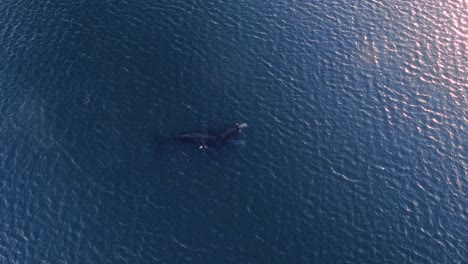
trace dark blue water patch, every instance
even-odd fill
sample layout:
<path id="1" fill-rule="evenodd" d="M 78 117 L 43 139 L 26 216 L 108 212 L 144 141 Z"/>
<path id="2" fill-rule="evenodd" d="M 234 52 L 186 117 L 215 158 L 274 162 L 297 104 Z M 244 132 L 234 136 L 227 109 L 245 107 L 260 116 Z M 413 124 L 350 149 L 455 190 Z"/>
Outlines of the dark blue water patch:
<path id="1" fill-rule="evenodd" d="M 90 4 L 86 1 L 32 3 L 28 1 L 6 1 L 0 9 L 2 15 L 0 82 L 0 141 L 1 237 L 0 257 L 4 262 L 175 263 L 275 263 L 368 262 L 463 263 L 466 258 L 466 228 L 464 222 L 466 155 L 464 144 L 467 117 L 464 101 L 466 67 L 461 32 L 467 31 L 466 16 L 457 2 L 438 7 L 429 1 L 417 4 L 402 2 L 382 4 L 372 3 L 298 2 L 285 4 L 278 1 L 251 3 L 166 1 L 156 3 L 117 1 Z M 194 146 L 173 143 L 158 149 L 157 140 L 189 129 L 218 128 L 237 122 L 248 122 L 249 128 L 239 142 L 216 150 L 200 151 Z"/>

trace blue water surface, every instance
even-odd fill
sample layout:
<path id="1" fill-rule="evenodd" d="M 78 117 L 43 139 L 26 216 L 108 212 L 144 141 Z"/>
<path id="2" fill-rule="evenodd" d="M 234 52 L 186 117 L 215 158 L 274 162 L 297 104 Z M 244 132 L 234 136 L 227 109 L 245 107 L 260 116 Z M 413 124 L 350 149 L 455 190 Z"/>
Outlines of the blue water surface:
<path id="1" fill-rule="evenodd" d="M 468 8 L 466 2 L 422 0 L 415 4 L 410 1 L 205 1 L 173 0 L 59 1 L 4 0 L 0 7 L 0 263 L 413 263 L 468 263 L 467 137 L 468 111 Z M 191 129 L 218 129 L 237 122 L 247 122 L 250 126 L 238 140 L 219 149 L 199 150 L 193 145 L 159 143 L 169 136 Z"/>

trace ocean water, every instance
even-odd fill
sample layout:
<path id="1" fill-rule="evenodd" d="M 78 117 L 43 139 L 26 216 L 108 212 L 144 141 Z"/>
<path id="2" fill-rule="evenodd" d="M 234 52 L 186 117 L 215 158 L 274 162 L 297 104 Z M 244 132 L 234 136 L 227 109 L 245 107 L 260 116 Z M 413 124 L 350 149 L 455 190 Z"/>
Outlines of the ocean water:
<path id="1" fill-rule="evenodd" d="M 203 1 L 171 0 L 57 1 L 3 0 L 0 9 L 0 263 L 377 263 L 468 263 L 468 150 L 468 24 L 468 2 L 460 0 L 382 1 Z M 236 122 L 247 122 L 249 127 L 238 141 L 219 149 L 200 151 L 194 145 L 170 144 L 159 147 L 158 140 L 188 129 L 217 129 Z"/>

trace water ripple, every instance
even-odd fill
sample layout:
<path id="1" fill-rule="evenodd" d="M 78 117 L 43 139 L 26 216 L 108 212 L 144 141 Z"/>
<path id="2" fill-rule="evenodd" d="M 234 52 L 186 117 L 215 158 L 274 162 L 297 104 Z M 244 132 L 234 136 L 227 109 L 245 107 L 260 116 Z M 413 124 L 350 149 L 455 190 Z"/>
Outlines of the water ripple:
<path id="1" fill-rule="evenodd" d="M 1 20 L 0 111 L 0 176 L 0 238 L 0 261 L 9 263 L 52 262 L 112 263 L 119 262 L 152 263 L 262 263 L 365 262 L 464 263 L 467 258 L 466 191 L 468 166 L 466 153 L 468 65 L 468 18 L 466 1 L 363 1 L 344 3 L 340 1 L 234 1 L 105 1 L 91 4 L 87 1 L 41 2 L 6 0 L 0 7 Z M 250 127 L 240 143 L 207 153 L 177 145 L 160 152 L 153 151 L 154 130 L 166 136 L 188 128 L 215 127 L 246 120 Z"/>

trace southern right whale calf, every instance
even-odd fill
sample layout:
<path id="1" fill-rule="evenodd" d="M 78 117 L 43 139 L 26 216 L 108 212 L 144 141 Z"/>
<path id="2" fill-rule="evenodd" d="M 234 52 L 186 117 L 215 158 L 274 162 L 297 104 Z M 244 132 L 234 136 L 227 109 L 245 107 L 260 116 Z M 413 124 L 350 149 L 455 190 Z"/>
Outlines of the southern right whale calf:
<path id="1" fill-rule="evenodd" d="M 171 139 L 179 141 L 194 143 L 198 145 L 199 149 L 203 149 L 217 147 L 221 146 L 228 142 L 232 139 L 241 134 L 243 129 L 247 128 L 249 126 L 245 123 L 236 123 L 236 124 L 228 127 L 224 129 L 221 133 L 215 134 L 211 134 L 203 130 L 199 130 L 177 134 Z"/>

